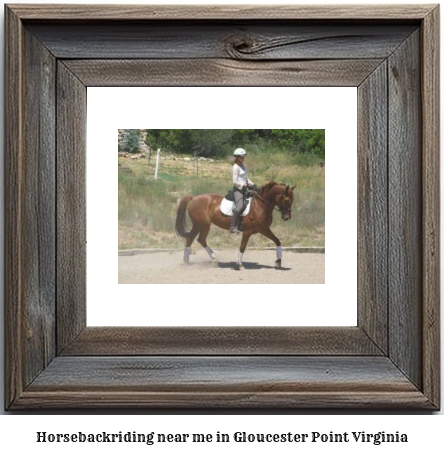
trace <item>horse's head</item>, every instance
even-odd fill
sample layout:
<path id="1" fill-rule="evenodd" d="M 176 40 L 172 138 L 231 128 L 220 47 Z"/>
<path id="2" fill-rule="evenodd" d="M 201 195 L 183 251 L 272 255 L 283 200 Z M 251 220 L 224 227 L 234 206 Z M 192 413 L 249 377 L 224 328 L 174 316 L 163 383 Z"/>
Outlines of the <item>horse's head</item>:
<path id="1" fill-rule="evenodd" d="M 281 213 L 282 218 L 285 222 L 291 219 L 292 204 L 294 199 L 293 190 L 295 186 L 291 187 L 287 185 L 284 188 L 282 193 L 276 195 L 277 200 L 276 201 L 277 206 Z"/>

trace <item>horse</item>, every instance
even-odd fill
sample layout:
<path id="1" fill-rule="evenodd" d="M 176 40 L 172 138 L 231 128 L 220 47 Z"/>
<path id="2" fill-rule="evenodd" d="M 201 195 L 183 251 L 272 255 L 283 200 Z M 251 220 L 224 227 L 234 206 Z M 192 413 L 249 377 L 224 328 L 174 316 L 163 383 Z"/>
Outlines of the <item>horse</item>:
<path id="1" fill-rule="evenodd" d="M 243 229 L 241 241 L 236 263 L 236 270 L 243 270 L 242 259 L 251 235 L 259 233 L 263 235 L 274 242 L 276 246 L 276 254 L 277 258 L 275 264 L 276 269 L 280 269 L 282 264 L 282 246 L 280 241 L 270 229 L 273 220 L 272 216 L 275 209 L 280 211 L 283 220 L 287 221 L 291 219 L 292 206 L 294 198 L 293 191 L 295 186 L 291 187 L 288 185 L 271 181 L 260 188 L 257 192 L 253 192 L 251 206 L 249 214 L 243 218 Z M 197 235 L 199 242 L 211 258 L 213 266 L 218 267 L 218 260 L 216 255 L 206 242 L 212 224 L 229 231 L 231 217 L 223 214 L 220 209 L 223 197 L 216 194 L 202 194 L 195 196 L 187 196 L 181 199 L 178 206 L 175 227 L 176 232 L 179 238 L 185 241 L 184 262 L 188 265 L 191 246 Z M 191 230 L 187 232 L 186 221 L 186 211 L 192 222 Z"/>

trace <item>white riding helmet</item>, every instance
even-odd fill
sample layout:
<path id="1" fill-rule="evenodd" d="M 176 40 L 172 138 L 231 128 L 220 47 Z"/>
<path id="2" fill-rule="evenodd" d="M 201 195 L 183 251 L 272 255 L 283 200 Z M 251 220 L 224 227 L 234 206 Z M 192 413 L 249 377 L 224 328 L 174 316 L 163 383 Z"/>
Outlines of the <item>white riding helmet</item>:
<path id="1" fill-rule="evenodd" d="M 247 154 L 247 152 L 242 148 L 237 148 L 234 152 L 233 156 L 246 156 Z"/>

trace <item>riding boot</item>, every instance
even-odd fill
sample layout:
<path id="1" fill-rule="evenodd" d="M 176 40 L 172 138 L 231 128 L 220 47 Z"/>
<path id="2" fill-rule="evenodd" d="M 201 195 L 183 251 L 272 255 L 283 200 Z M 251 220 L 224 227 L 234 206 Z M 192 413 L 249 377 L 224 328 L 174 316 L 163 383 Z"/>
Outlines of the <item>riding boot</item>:
<path id="1" fill-rule="evenodd" d="M 233 216 L 232 214 L 230 228 L 229 232 L 233 234 L 239 234 L 240 232 L 238 229 L 238 224 L 240 216 L 240 211 L 233 211 Z"/>

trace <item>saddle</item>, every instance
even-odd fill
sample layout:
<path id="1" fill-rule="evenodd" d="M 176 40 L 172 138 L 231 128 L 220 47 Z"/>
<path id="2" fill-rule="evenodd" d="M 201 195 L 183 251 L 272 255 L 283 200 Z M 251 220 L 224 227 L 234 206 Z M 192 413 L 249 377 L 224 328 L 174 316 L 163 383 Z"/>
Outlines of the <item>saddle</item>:
<path id="1" fill-rule="evenodd" d="M 221 212 L 225 215 L 229 216 L 233 216 L 233 211 L 235 207 L 234 198 L 230 200 L 225 197 L 222 201 L 220 207 Z M 242 217 L 248 215 L 248 214 L 250 210 L 252 197 L 248 197 L 244 199 L 243 209 L 242 207 L 241 215 Z"/>
<path id="2" fill-rule="evenodd" d="M 228 189 L 227 196 L 226 194 L 225 199 L 230 201 L 234 202 L 234 192 L 231 188 L 229 191 Z"/>

